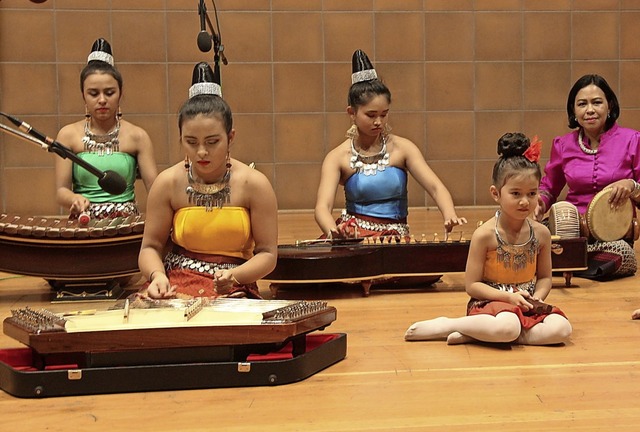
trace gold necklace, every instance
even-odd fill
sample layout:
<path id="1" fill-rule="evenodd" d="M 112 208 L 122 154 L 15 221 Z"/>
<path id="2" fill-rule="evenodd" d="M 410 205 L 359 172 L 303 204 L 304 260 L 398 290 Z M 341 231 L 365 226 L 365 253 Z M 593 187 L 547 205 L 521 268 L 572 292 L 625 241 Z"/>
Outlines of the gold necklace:
<path id="1" fill-rule="evenodd" d="M 229 182 L 231 174 L 231 164 L 227 164 L 227 168 L 225 173 L 221 180 L 217 182 L 209 184 L 196 182 L 192 174 L 192 164 L 190 164 L 187 171 L 189 184 L 185 190 L 188 196 L 190 204 L 205 207 L 207 211 L 212 211 L 214 206 L 219 209 L 225 204 L 229 203 L 230 199 L 230 189 Z"/>
<path id="2" fill-rule="evenodd" d="M 598 149 L 587 148 L 584 144 L 583 141 L 583 131 L 582 128 L 579 132 L 578 137 L 578 142 L 581 149 L 585 154 L 594 155 L 598 152 Z"/>

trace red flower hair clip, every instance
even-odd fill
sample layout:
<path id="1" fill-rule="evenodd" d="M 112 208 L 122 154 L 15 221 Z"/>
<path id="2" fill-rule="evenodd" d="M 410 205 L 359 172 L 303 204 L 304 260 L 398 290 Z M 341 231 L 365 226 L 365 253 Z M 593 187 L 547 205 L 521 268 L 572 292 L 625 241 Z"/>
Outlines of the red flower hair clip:
<path id="1" fill-rule="evenodd" d="M 540 157 L 542 145 L 542 141 L 538 139 L 537 134 L 533 139 L 529 147 L 522 155 L 531 162 L 538 163 Z"/>

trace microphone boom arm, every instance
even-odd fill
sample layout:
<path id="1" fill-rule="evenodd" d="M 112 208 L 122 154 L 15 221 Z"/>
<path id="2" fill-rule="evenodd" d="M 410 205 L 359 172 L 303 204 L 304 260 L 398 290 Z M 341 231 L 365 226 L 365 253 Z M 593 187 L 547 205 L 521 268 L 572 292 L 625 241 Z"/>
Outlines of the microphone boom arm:
<path id="1" fill-rule="evenodd" d="M 35 138 L 21 131 L 12 128 L 1 123 L 0 124 L 0 128 L 6 132 L 24 140 L 31 142 L 35 144 L 48 151 L 49 144 Z"/>
<path id="2" fill-rule="evenodd" d="M 1 123 L 0 124 L 0 128 L 5 131 L 17 137 L 35 144 L 39 146 L 43 149 L 49 152 L 54 153 L 64 159 L 69 159 L 81 166 L 99 178 L 103 177 L 105 173 L 101 171 L 92 165 L 81 159 L 70 149 L 61 144 L 56 141 L 52 143 L 48 143 L 40 140 L 19 130 L 14 129 Z"/>
<path id="3" fill-rule="evenodd" d="M 47 142 L 19 130 L 16 130 L 4 124 L 0 123 L 0 129 L 17 137 L 35 144 L 49 152 L 54 153 L 64 159 L 68 158 L 94 175 L 98 178 L 98 185 L 107 192 L 113 195 L 118 195 L 124 192 L 126 188 L 126 180 L 118 174 L 112 171 L 108 171 L 104 172 L 77 156 L 72 150 L 58 142 L 47 137 Z M 18 120 L 1 112 L 0 114 L 12 120 Z"/>

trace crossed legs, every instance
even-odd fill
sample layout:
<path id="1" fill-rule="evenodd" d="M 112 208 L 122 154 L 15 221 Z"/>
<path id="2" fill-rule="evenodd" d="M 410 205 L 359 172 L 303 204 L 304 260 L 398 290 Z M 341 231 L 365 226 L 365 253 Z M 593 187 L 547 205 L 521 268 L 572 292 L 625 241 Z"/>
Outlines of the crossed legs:
<path id="1" fill-rule="evenodd" d="M 467 316 L 456 318 L 441 317 L 430 320 L 417 322 L 410 326 L 405 335 L 405 340 L 409 341 L 446 339 L 448 344 L 457 344 L 478 341 L 496 343 L 506 343 L 516 341 L 521 344 L 536 345 L 555 344 L 565 342 L 571 333 L 571 326 L 567 319 L 557 314 L 552 314 L 546 317 L 543 322 L 537 324 L 529 330 L 522 330 L 518 316 L 514 313 L 505 311 L 497 314 L 496 316 L 485 314 Z"/>

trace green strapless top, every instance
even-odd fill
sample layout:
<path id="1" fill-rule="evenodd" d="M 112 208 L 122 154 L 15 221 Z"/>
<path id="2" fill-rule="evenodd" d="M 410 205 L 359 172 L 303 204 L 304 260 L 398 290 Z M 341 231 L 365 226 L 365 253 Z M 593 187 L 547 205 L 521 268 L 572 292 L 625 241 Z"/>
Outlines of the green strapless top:
<path id="1" fill-rule="evenodd" d="M 96 153 L 84 152 L 80 152 L 77 156 L 103 172 L 109 170 L 117 173 L 124 177 L 127 183 L 127 187 L 123 193 L 118 195 L 112 195 L 102 190 L 98 183 L 98 178 L 94 175 L 82 167 L 74 163 L 73 166 L 73 191 L 86 197 L 91 203 L 112 202 L 125 202 L 134 201 L 135 197 L 134 185 L 136 178 L 137 160 L 131 154 L 120 152 L 116 152 L 109 155 L 104 155 L 100 156 Z"/>

